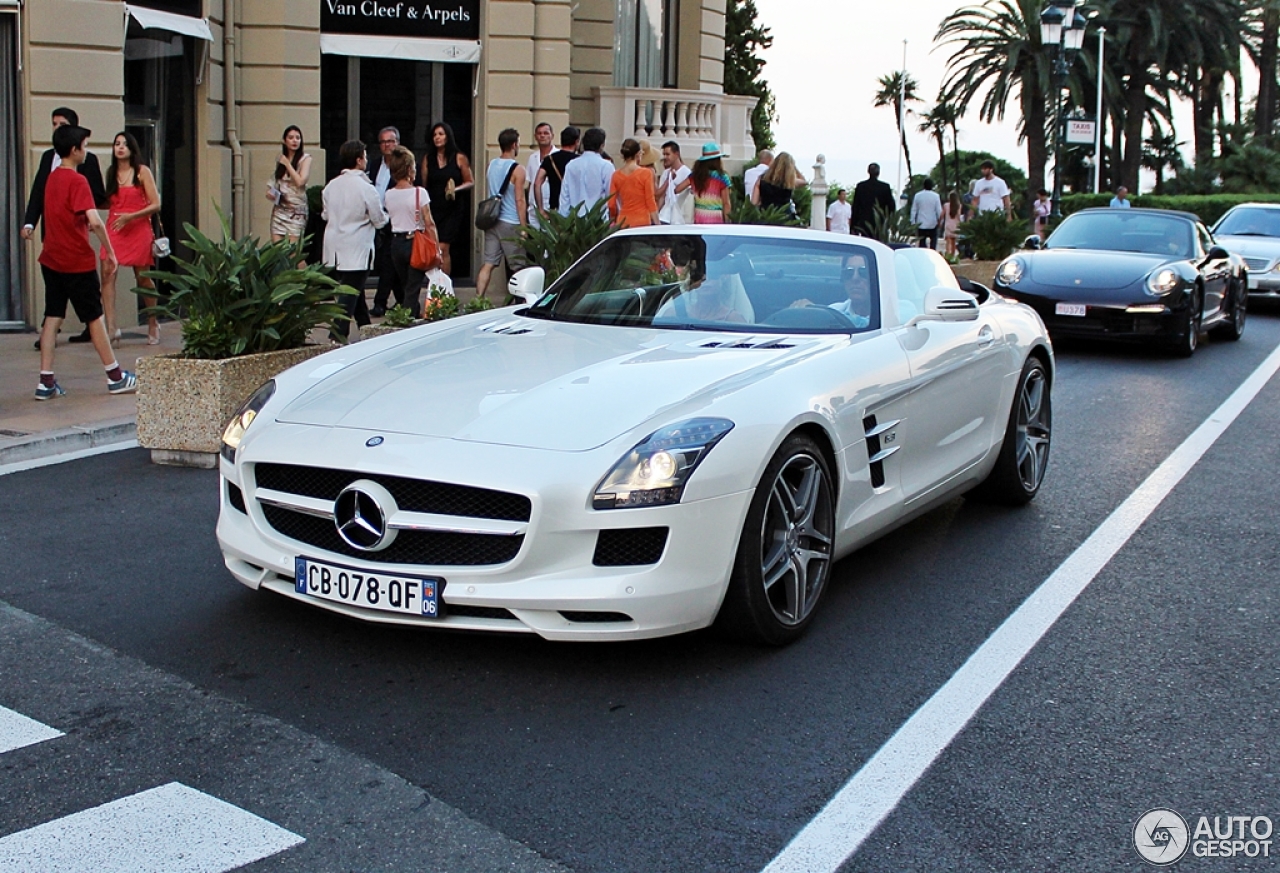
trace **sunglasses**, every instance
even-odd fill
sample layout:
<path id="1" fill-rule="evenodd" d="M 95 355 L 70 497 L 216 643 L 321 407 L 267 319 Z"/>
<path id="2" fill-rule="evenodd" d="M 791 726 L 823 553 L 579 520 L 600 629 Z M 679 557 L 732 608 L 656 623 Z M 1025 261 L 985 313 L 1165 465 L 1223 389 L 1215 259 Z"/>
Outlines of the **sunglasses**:
<path id="1" fill-rule="evenodd" d="M 846 267 L 842 269 L 841 279 L 846 280 L 852 278 L 865 278 L 869 275 L 866 267 Z"/>

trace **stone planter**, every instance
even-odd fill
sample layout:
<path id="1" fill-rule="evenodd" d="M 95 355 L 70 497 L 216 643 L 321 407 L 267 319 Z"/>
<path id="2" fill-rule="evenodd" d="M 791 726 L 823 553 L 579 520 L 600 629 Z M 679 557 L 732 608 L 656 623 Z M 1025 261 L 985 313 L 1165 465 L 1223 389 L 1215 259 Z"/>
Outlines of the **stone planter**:
<path id="1" fill-rule="evenodd" d="M 392 333 L 405 328 L 380 324 L 371 324 L 359 326 L 359 331 L 356 341 L 367 339 Z M 420 319 L 415 321 L 406 327 L 415 327 L 427 323 L 425 320 Z"/>
<path id="2" fill-rule="evenodd" d="M 963 261 L 951 266 L 954 274 L 982 284 L 989 288 L 993 288 L 996 269 L 1001 261 Z"/>
<path id="3" fill-rule="evenodd" d="M 212 468 L 217 466 L 221 436 L 227 423 L 243 401 L 264 382 L 292 366 L 338 346 L 325 344 L 218 360 L 204 360 L 172 355 L 144 357 L 137 362 L 138 387 L 136 404 L 137 436 L 140 446 L 150 449 L 153 463 Z"/>

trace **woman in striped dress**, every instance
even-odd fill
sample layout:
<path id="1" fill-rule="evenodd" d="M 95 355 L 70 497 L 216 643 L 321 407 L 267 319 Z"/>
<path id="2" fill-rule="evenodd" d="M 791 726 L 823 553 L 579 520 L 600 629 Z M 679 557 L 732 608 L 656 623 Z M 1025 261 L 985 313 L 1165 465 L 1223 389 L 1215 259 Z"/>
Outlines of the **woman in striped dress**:
<path id="1" fill-rule="evenodd" d="M 723 171 L 721 150 L 715 142 L 704 143 L 701 156 L 695 162 L 691 175 L 675 188 L 678 195 L 692 186 L 694 194 L 694 224 L 722 224 L 730 221 L 731 211 L 730 189 L 731 185 L 728 175 Z"/>

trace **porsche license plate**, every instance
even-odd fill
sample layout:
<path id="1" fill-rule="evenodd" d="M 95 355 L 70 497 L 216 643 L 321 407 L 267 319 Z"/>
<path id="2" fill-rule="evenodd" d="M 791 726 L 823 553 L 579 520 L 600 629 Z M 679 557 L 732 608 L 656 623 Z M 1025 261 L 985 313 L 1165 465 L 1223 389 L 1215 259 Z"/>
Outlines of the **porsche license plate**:
<path id="1" fill-rule="evenodd" d="M 1086 316 L 1086 304 L 1060 303 L 1055 304 L 1055 315 L 1083 317 Z"/>
<path id="2" fill-rule="evenodd" d="M 295 590 L 299 593 L 331 601 L 364 608 L 436 618 L 439 614 L 439 591 L 442 580 L 435 577 L 410 577 L 374 572 L 297 557 L 295 561 Z"/>

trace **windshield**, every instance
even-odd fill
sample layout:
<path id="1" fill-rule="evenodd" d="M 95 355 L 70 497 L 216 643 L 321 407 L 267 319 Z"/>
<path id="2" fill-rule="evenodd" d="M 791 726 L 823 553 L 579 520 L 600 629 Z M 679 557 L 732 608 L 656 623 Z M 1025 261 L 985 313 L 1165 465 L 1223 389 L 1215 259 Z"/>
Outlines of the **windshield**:
<path id="1" fill-rule="evenodd" d="M 560 277 L 537 304 L 524 311 L 528 316 L 603 325 L 796 333 L 848 333 L 880 327 L 879 283 L 874 254 L 869 248 L 833 242 L 685 233 L 613 236 Z"/>
<path id="2" fill-rule="evenodd" d="M 1214 229 L 1214 235 L 1238 235 L 1280 237 L 1280 209 L 1268 209 L 1253 207 L 1236 207 L 1227 212 Z"/>
<path id="3" fill-rule="evenodd" d="M 1049 236 L 1045 248 L 1069 248 L 1146 253 L 1185 258 L 1193 257 L 1194 251 L 1193 222 L 1178 216 L 1115 209 L 1083 212 L 1072 214 Z"/>

